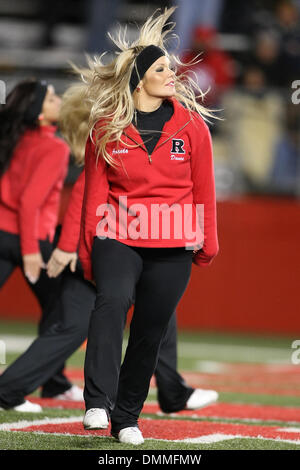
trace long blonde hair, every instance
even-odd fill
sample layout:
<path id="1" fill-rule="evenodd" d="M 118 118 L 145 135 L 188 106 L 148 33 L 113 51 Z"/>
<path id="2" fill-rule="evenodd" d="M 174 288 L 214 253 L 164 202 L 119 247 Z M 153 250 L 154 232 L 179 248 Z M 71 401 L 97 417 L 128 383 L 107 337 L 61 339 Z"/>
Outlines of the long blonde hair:
<path id="1" fill-rule="evenodd" d="M 87 137 L 92 136 L 96 123 L 101 119 L 103 123 L 100 129 L 95 131 L 95 142 L 97 150 L 97 158 L 101 155 L 108 164 L 115 166 L 117 162 L 106 152 L 106 147 L 109 142 L 117 142 L 121 140 L 123 130 L 131 124 L 134 114 L 134 103 L 129 83 L 137 55 L 147 46 L 152 45 L 160 47 L 175 65 L 182 67 L 196 64 L 198 57 L 191 62 L 185 64 L 180 61 L 179 57 L 173 54 L 168 54 L 165 44 L 171 33 L 173 38 L 177 36 L 172 32 L 175 27 L 175 22 L 166 23 L 177 7 L 172 7 L 157 16 L 156 12 L 142 25 L 138 38 L 130 44 L 125 38 L 126 27 L 122 33 L 121 28 L 116 38 L 109 33 L 109 37 L 119 49 L 114 59 L 106 65 L 103 61 L 106 52 L 100 56 L 87 57 L 88 67 L 80 68 L 72 64 L 73 69 L 81 78 L 81 82 L 70 86 L 63 96 L 59 123 L 62 134 L 70 145 L 76 161 L 79 165 L 84 163 L 84 150 Z M 195 111 L 206 120 L 214 115 L 197 101 L 205 95 L 192 78 L 184 72 L 176 76 L 175 83 L 175 98 L 182 103 L 190 112 Z"/>

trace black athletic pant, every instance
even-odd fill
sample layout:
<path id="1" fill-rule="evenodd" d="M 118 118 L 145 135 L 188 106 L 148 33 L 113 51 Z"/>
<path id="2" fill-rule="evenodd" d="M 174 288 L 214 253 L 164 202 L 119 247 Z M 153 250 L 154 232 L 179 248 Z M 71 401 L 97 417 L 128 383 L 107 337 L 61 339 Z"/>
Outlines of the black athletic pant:
<path id="1" fill-rule="evenodd" d="M 177 334 L 176 311 L 170 318 L 167 329 L 160 346 L 156 368 L 154 373 L 157 387 L 157 397 L 161 410 L 166 413 L 176 412 L 184 409 L 187 401 L 195 389 L 188 386 L 182 376 L 177 371 Z"/>
<path id="2" fill-rule="evenodd" d="M 38 280 L 35 284 L 30 283 L 24 275 L 25 280 L 40 304 L 42 315 L 38 327 L 38 335 L 42 334 L 51 325 L 59 319 L 60 313 L 60 309 L 57 301 L 61 284 L 61 276 L 55 279 L 48 277 L 45 270 L 41 270 L 40 276 Z M 23 265 L 19 236 L 5 231 L 0 230 L 0 288 L 4 285 L 16 267 L 19 266 L 24 274 Z M 49 376 L 49 381 L 45 383 L 42 392 L 42 396 L 52 396 L 64 392 L 70 388 L 71 384 L 63 373 L 64 363 L 60 362 L 53 373 L 53 377 Z M 47 239 L 39 241 L 40 250 L 45 264 L 50 257 L 54 246 Z"/>
<path id="3" fill-rule="evenodd" d="M 80 263 L 77 263 L 76 273 L 71 273 L 68 267 L 63 273 L 61 289 L 58 298 L 58 303 L 54 304 L 55 308 L 55 314 L 51 316 L 53 321 L 40 334 L 23 354 L 7 368 L 0 377 L 0 408 L 10 408 L 23 403 L 25 396 L 31 393 L 39 387 L 52 382 L 51 378 L 57 370 L 57 364 L 64 363 L 78 348 L 86 338 L 88 330 L 90 315 L 95 303 L 96 291 L 93 285 L 89 282 L 84 280 Z M 165 412 L 174 412 L 183 409 L 194 389 L 188 386 L 177 371 L 177 357 L 176 314 L 171 316 L 167 331 L 162 342 L 155 374 L 158 390 L 158 399 L 161 409 Z M 58 307 L 60 314 L 55 321 Z"/>
<path id="4" fill-rule="evenodd" d="M 90 314 L 95 303 L 95 287 L 89 282 L 85 281 L 78 270 L 75 274 L 67 269 L 63 277 L 62 289 L 60 298 L 61 314 L 60 320 L 55 323 L 37 337 L 25 352 L 16 359 L 0 376 L 0 408 L 11 408 L 24 402 L 24 397 L 28 395 L 44 384 L 49 382 L 57 369 L 57 364 L 64 362 L 78 349 L 87 336 Z M 161 344 L 158 360 L 155 372 L 159 405 L 162 410 L 167 413 L 182 410 L 194 389 L 187 385 L 177 370 L 176 314 L 174 313 L 171 317 L 166 333 Z"/>
<path id="5" fill-rule="evenodd" d="M 124 427 L 137 426 L 137 421 L 147 395 L 151 378 L 156 366 L 160 344 L 172 315 L 185 290 L 190 276 L 192 261 L 192 251 L 181 248 L 144 248 L 130 247 L 115 240 L 94 238 L 92 257 L 93 274 L 96 282 L 97 293 L 95 305 L 91 315 L 85 363 L 85 384 L 84 395 L 87 409 L 94 408 L 105 408 L 111 416 L 112 432 L 116 433 Z M 127 312 L 134 300 L 135 306 L 130 328 L 130 335 L 124 360 L 120 370 L 123 333 Z"/>
<path id="6" fill-rule="evenodd" d="M 24 397 L 49 381 L 57 370 L 57 365 L 63 363 L 75 351 L 79 348 L 87 336 L 90 313 L 93 307 L 95 298 L 95 287 L 89 282 L 84 280 L 80 271 L 73 273 L 66 269 L 63 276 L 61 292 L 59 296 L 60 318 L 39 335 L 22 355 L 8 367 L 0 377 L 0 408 L 10 408 L 24 402 Z"/>

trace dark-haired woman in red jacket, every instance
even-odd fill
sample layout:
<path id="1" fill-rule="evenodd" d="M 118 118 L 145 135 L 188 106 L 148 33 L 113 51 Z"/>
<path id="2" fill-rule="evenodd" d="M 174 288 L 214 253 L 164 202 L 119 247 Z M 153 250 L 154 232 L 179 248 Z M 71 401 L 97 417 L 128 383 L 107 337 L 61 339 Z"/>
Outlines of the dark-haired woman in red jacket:
<path id="1" fill-rule="evenodd" d="M 34 79 L 28 79 L 16 85 L 7 97 L 6 104 L 0 106 L 0 288 L 5 283 L 17 266 L 21 268 L 29 286 L 39 301 L 43 313 L 39 327 L 39 332 L 46 328 L 53 314 L 60 280 L 49 279 L 44 269 L 53 249 L 52 244 L 56 229 L 61 190 L 68 169 L 69 147 L 64 141 L 55 135 L 57 129 L 55 125 L 59 116 L 61 100 L 55 93 L 53 86 Z M 63 393 L 70 385 L 63 373 L 58 373 L 57 386 Z M 20 405 L 20 411 L 35 411 L 33 404 L 26 402 Z M 49 381 L 48 393 L 54 385 Z M 43 389 L 47 396 L 47 383 Z"/>

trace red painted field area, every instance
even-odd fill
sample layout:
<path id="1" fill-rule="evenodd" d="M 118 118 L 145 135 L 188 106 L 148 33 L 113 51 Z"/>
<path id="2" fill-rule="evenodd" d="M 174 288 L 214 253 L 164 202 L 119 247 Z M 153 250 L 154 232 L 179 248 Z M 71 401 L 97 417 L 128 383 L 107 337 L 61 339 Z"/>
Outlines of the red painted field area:
<path id="1" fill-rule="evenodd" d="M 225 365 L 223 370 L 217 373 L 183 372 L 182 374 L 188 384 L 194 388 L 214 389 L 220 392 L 228 392 L 258 394 L 278 395 L 287 396 L 300 396 L 300 367 L 295 365 L 261 364 L 232 364 Z M 83 371 L 80 369 L 74 369 L 70 368 L 67 372 L 68 377 L 79 384 L 83 384 Z M 155 381 L 153 378 L 150 385 L 155 388 Z"/>
<path id="2" fill-rule="evenodd" d="M 211 444 L 226 440 L 240 438 L 273 440 L 290 444 L 300 445 L 300 399 L 299 406 L 282 406 L 251 404 L 225 403 L 220 400 L 219 402 L 199 410 L 191 411 L 186 410 L 168 415 L 163 414 L 156 402 L 148 402 L 144 406 L 139 424 L 145 438 L 152 439 L 183 442 L 193 444 Z M 220 363 L 219 373 L 183 372 L 184 377 L 189 385 L 204 389 L 213 388 L 219 392 L 245 393 L 249 394 L 276 395 L 296 397 L 300 396 L 300 374 L 297 367 L 287 364 L 238 364 Z M 45 417 L 36 421 L 25 421 L 10 423 L 1 422 L 0 430 L 53 434 L 57 435 L 106 437 L 110 437 L 110 430 L 100 431 L 85 431 L 82 424 L 82 420 L 84 412 L 84 402 L 78 402 L 50 399 L 44 399 L 29 395 L 30 400 L 40 404 L 43 408 Z M 72 382 L 83 386 L 83 370 L 76 368 L 67 368 L 66 373 Z M 69 410 L 69 417 L 51 418 L 46 417 L 48 408 Z M 72 410 L 82 410 L 82 416 L 72 416 Z M 153 378 L 150 385 L 155 388 L 155 382 Z"/>
<path id="3" fill-rule="evenodd" d="M 195 418 L 200 417 L 223 418 L 227 419 L 260 420 L 265 421 L 269 420 L 276 421 L 300 423 L 300 408 L 294 407 L 289 407 L 253 405 L 244 405 L 225 403 L 217 403 L 198 410 L 191 411 L 187 410 L 184 410 L 177 413 L 172 413 L 172 416 Z M 80 402 L 66 401 L 50 399 L 44 399 L 33 397 L 27 397 L 33 402 L 38 403 L 43 407 L 70 409 L 80 409 L 84 410 L 84 403 Z M 142 413 L 153 414 L 161 413 L 158 404 L 145 403 Z"/>
<path id="4" fill-rule="evenodd" d="M 153 439 L 177 441 L 196 440 L 200 439 L 203 441 L 205 437 L 213 442 L 217 435 L 223 435 L 216 438 L 219 440 L 237 437 L 249 437 L 256 438 L 275 439 L 293 441 L 300 444 L 300 427 L 297 433 L 293 427 L 289 433 L 288 428 L 284 428 L 277 426 L 264 426 L 224 423 L 202 422 L 169 420 L 166 426 L 166 420 L 154 419 L 156 420 L 140 419 L 140 427 L 145 438 Z M 88 431 L 84 430 L 81 420 L 77 422 L 48 423 L 35 425 L 28 425 L 23 427 L 11 428 L 11 431 L 36 432 L 77 435 L 110 436 L 110 429 L 101 431 Z"/>

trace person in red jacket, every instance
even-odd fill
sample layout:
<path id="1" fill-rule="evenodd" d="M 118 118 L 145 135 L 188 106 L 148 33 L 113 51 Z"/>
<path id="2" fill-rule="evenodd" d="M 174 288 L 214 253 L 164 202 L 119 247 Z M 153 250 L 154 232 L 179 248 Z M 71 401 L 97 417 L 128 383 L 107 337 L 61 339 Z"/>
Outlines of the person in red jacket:
<path id="1" fill-rule="evenodd" d="M 30 411 L 38 412 L 42 411 L 40 406 L 26 400 L 26 396 L 42 386 L 42 396 L 73 400 L 83 399 L 81 389 L 68 383 L 63 375 L 56 374 L 59 365 L 64 363 L 70 356 L 83 342 L 87 337 L 90 314 L 94 304 L 96 293 L 95 287 L 88 281 L 84 280 L 82 270 L 77 259 L 77 252 L 79 239 L 81 210 L 84 190 L 84 169 L 74 186 L 64 218 L 58 244 L 48 262 L 48 272 L 50 277 L 57 276 L 69 264 L 71 269 L 67 269 L 63 272 L 60 288 L 54 291 L 58 301 L 50 304 L 49 315 L 51 320 L 42 330 L 26 351 L 7 367 L 0 377 L 0 407 L 5 410 L 14 409 L 20 411 Z M 173 314 L 161 345 L 155 374 L 160 408 L 167 413 L 179 411 L 183 409 L 197 409 L 208 405 L 217 400 L 218 394 L 212 390 L 193 389 L 187 385 L 177 370 L 176 314 Z M 82 116 L 82 109 L 77 102 L 70 115 L 69 109 L 65 118 L 69 126 L 70 121 L 80 109 L 80 120 Z M 44 283 L 46 295 L 51 296 L 51 280 L 46 277 Z M 83 163 L 84 156 L 81 151 L 78 156 L 74 154 L 79 165 Z M 60 127 L 63 127 L 62 113 L 60 113 Z M 63 393 L 57 394 L 58 389 Z M 41 284 L 37 282 L 34 286 Z"/>
<path id="2" fill-rule="evenodd" d="M 104 64 L 100 58 L 90 62 L 90 70 L 80 70 L 87 100 L 91 105 L 88 137 L 85 153 L 85 184 L 81 219 L 79 255 L 85 278 L 95 283 L 97 294 L 90 320 L 85 365 L 85 385 L 84 394 L 86 409 L 83 424 L 86 429 L 106 429 L 111 419 L 111 434 L 121 442 L 138 445 L 144 441 L 138 426 L 138 418 L 148 393 L 149 383 L 155 368 L 159 347 L 171 317 L 188 284 L 193 261 L 198 266 L 208 266 L 219 251 L 216 226 L 216 205 L 211 137 L 203 117 L 212 115 L 197 102 L 191 86 L 177 78 L 170 66 L 170 59 L 164 45 L 167 30 L 162 28 L 175 8 L 170 8 L 157 17 L 150 17 L 143 26 L 139 37 L 130 47 L 120 34 L 115 42 L 121 50 L 111 62 Z M 123 332 L 127 312 L 134 299 L 134 312 L 131 322 L 129 340 L 122 366 L 121 359 Z"/>
<path id="3" fill-rule="evenodd" d="M 64 218 L 58 243 L 47 264 L 50 277 L 56 277 L 67 267 L 62 274 L 61 288 L 57 293 L 59 310 L 54 322 L 47 325 L 21 356 L 5 369 L 4 373 L 0 375 L 0 408 L 7 410 L 12 409 L 23 410 L 41 411 L 36 405 L 28 401 L 25 397 L 33 392 L 39 387 L 48 383 L 55 374 L 59 364 L 63 364 L 78 348 L 87 337 L 90 314 L 94 305 L 96 294 L 96 290 L 93 284 L 83 278 L 83 274 L 76 252 L 78 248 L 80 225 L 80 219 L 84 187 L 84 169 L 74 185 Z M 218 396 L 217 391 L 211 390 L 195 389 L 187 385 L 183 378 L 177 371 L 177 344 L 176 317 L 173 313 L 161 344 L 157 364 L 154 375 L 156 380 L 159 406 L 164 413 L 176 412 L 185 409 L 191 410 L 204 407 L 216 401 Z M 67 390 L 63 395 L 62 399 L 74 399 L 73 385 L 71 390 Z M 54 309 L 58 308 L 55 303 Z"/>
<path id="4" fill-rule="evenodd" d="M 44 269 L 53 249 L 52 244 L 55 233 L 61 191 L 68 167 L 69 147 L 63 140 L 55 136 L 56 128 L 61 102 L 52 85 L 30 78 L 18 84 L 9 94 L 5 105 L 0 107 L 0 279 L 1 288 L 17 266 L 21 268 L 27 282 L 40 304 L 42 311 L 39 332 L 43 331 L 52 321 L 51 317 L 54 315 L 57 292 L 60 287 L 60 280 L 49 279 Z M 57 374 L 43 387 L 45 397 L 55 383 L 62 392 L 71 387 L 70 383 L 59 368 L 63 364 L 57 364 Z M 16 408 L 20 411 L 37 411 L 37 407 L 26 401 Z"/>
<path id="5" fill-rule="evenodd" d="M 47 265 L 47 272 L 50 277 L 56 277 L 69 265 L 72 272 L 76 271 L 76 275 L 72 282 L 72 276 L 68 271 L 63 274 L 68 277 L 64 287 L 62 295 L 66 298 L 70 289 L 73 293 L 72 312 L 73 335 L 68 337 L 62 330 L 67 330 L 68 323 L 67 319 L 68 315 L 64 313 L 64 328 L 62 328 L 53 335 L 52 348 L 49 342 L 49 333 L 44 339 L 47 343 L 47 348 L 51 357 L 56 353 L 58 363 L 67 358 L 68 343 L 70 343 L 69 355 L 73 352 L 76 334 L 80 338 L 77 344 L 82 343 L 83 331 L 87 334 L 85 317 L 77 306 L 86 312 L 90 305 L 94 304 L 96 292 L 92 291 L 92 284 L 80 278 L 81 272 L 79 262 L 76 266 L 80 227 L 80 219 L 84 190 L 85 175 L 84 168 L 74 185 L 66 212 L 64 216 L 62 228 L 58 243 Z M 176 316 L 174 312 L 170 320 L 159 350 L 158 359 L 154 374 L 157 386 L 158 403 L 162 411 L 166 413 L 176 412 L 186 409 L 196 409 L 204 407 L 216 401 L 219 394 L 213 390 L 194 389 L 188 386 L 177 370 L 177 337 Z M 43 377 L 45 381 L 45 374 L 49 374 L 49 359 L 46 364 L 42 364 Z M 54 352 L 54 341 L 60 344 L 63 338 L 64 348 L 62 357 L 62 346 L 58 347 L 59 351 Z M 77 158 L 78 163 L 82 165 L 82 158 L 79 154 Z M 69 119 L 68 112 L 64 111 L 65 119 Z M 31 372 L 27 367 L 27 375 Z M 42 382 L 41 375 L 38 382 Z M 36 349 L 40 348 L 37 342 Z M 69 303 L 65 301 L 65 306 Z M 32 365 L 30 369 L 32 374 Z"/>
<path id="6" fill-rule="evenodd" d="M 191 48 L 182 57 L 183 62 L 192 64 L 189 67 L 189 74 L 197 83 L 204 92 L 206 92 L 204 100 L 206 106 L 213 107 L 219 107 L 223 94 L 232 88 L 235 82 L 235 64 L 230 55 L 218 46 L 217 31 L 211 27 L 200 26 L 194 29 Z"/>

